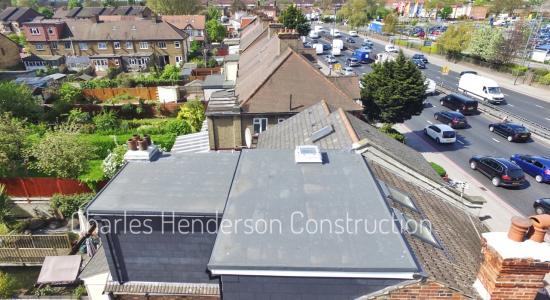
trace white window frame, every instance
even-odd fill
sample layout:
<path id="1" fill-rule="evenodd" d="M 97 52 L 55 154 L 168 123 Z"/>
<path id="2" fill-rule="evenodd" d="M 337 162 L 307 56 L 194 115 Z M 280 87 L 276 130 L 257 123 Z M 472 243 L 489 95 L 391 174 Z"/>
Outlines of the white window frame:
<path id="1" fill-rule="evenodd" d="M 107 42 L 98 42 L 97 46 L 99 50 L 106 50 L 107 48 Z"/>
<path id="2" fill-rule="evenodd" d="M 268 118 L 259 117 L 257 118 L 253 118 L 253 128 L 254 134 L 258 134 L 261 133 L 267 129 L 268 122 Z M 258 130 L 256 130 L 256 126 L 258 125 L 259 126 Z M 265 121 L 265 124 L 261 124 L 264 123 Z"/>
<path id="3" fill-rule="evenodd" d="M 38 27 L 30 27 L 30 30 L 29 28 L 31 35 L 40 35 L 40 31 Z"/>
<path id="4" fill-rule="evenodd" d="M 148 49 L 149 47 L 149 46 L 148 42 L 144 41 L 140 42 L 139 43 L 139 49 Z"/>
<path id="5" fill-rule="evenodd" d="M 79 42 L 79 49 L 82 50 L 88 50 L 88 44 L 84 42 Z"/>
<path id="6" fill-rule="evenodd" d="M 167 46 L 165 41 L 160 41 L 156 43 L 158 44 L 157 45 L 159 49 L 167 49 Z"/>
<path id="7" fill-rule="evenodd" d="M 126 49 L 133 49 L 133 42 L 131 41 L 126 41 L 125 45 Z"/>
<path id="8" fill-rule="evenodd" d="M 35 46 L 36 50 L 41 51 L 45 50 L 44 45 L 43 43 L 36 43 Z"/>
<path id="9" fill-rule="evenodd" d="M 178 49 L 181 48 L 181 42 L 179 41 L 174 41 L 174 47 Z"/>
<path id="10" fill-rule="evenodd" d="M 51 44 L 51 49 L 55 49 L 54 50 L 58 49 L 58 45 L 57 41 L 52 41 Z"/>
<path id="11" fill-rule="evenodd" d="M 113 44 L 113 48 L 116 49 L 121 49 L 121 46 L 120 41 L 114 41 Z"/>
<path id="12" fill-rule="evenodd" d="M 177 63 L 181 63 L 183 61 L 183 57 L 181 56 L 175 56 L 175 62 Z"/>

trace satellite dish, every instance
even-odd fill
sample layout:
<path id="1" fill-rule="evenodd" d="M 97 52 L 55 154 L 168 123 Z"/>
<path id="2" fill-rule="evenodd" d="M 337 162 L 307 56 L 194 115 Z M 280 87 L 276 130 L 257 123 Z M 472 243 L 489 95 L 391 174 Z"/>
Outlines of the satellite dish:
<path id="1" fill-rule="evenodd" d="M 246 128 L 245 133 L 245 143 L 247 147 L 247 148 L 251 148 L 252 142 L 252 135 L 250 129 L 251 128 Z"/>

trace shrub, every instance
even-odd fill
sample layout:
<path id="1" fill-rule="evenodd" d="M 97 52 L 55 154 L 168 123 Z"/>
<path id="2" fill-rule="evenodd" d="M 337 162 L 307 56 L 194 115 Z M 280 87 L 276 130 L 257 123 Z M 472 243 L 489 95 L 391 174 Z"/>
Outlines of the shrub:
<path id="1" fill-rule="evenodd" d="M 107 157 L 103 160 L 102 165 L 104 176 L 108 178 L 112 178 L 124 164 L 124 156 L 127 150 L 127 145 L 118 145 L 111 151 Z"/>
<path id="2" fill-rule="evenodd" d="M 62 100 L 64 103 L 73 104 L 82 100 L 83 98 L 81 89 L 68 82 L 64 82 L 61 86 L 59 90 L 59 94 L 60 100 Z"/>
<path id="3" fill-rule="evenodd" d="M 87 185 L 90 189 L 95 191 L 98 183 L 99 183 L 105 179 L 105 175 L 103 171 L 102 164 L 103 160 L 90 160 L 87 167 L 85 172 L 78 177 L 79 180 Z"/>
<path id="4" fill-rule="evenodd" d="M 203 122 L 205 118 L 204 105 L 200 101 L 196 100 L 192 100 L 185 103 L 181 108 L 176 118 L 182 120 L 188 124 L 191 129 L 191 132 L 198 132 L 201 128 Z"/>
<path id="5" fill-rule="evenodd" d="M 17 283 L 15 279 L 13 277 L 6 273 L 0 272 L 0 298 L 6 299 L 11 298 L 13 297 L 17 290 Z"/>
<path id="6" fill-rule="evenodd" d="M 384 124 L 379 130 L 384 133 L 396 140 L 402 143 L 405 143 L 405 136 L 396 130 L 392 128 L 392 124 Z"/>
<path id="7" fill-rule="evenodd" d="M 29 131 L 25 129 L 24 123 L 12 117 L 8 112 L 4 114 L 0 114 L 0 177 L 12 175 L 23 163 L 23 150 L 26 146 L 28 141 L 26 137 Z"/>
<path id="8" fill-rule="evenodd" d="M 166 65 L 160 77 L 160 79 L 168 80 L 172 80 L 176 81 L 179 80 L 180 73 L 180 69 L 177 66 L 173 65 Z"/>
<path id="9" fill-rule="evenodd" d="M 508 66 L 507 65 L 509 72 L 516 76 L 518 75 L 522 75 L 526 73 L 528 69 L 526 66 L 518 65 L 512 64 L 514 65 Z"/>
<path id="10" fill-rule="evenodd" d="M 15 216 L 13 212 L 13 207 L 10 199 L 5 190 L 5 185 L 1 184 L 0 185 L 0 224 L 2 224 L 8 227 L 8 228 L 14 224 L 16 220 Z"/>
<path id="11" fill-rule="evenodd" d="M 78 108 L 73 108 L 69 113 L 68 117 L 67 122 L 71 124 L 80 124 L 80 125 L 84 124 L 88 124 L 90 121 L 90 117 L 88 113 L 83 111 L 82 110 Z"/>
<path id="12" fill-rule="evenodd" d="M 550 71 L 549 73 L 539 79 L 538 82 L 545 85 L 550 85 Z"/>
<path id="13" fill-rule="evenodd" d="M 115 143 L 115 139 L 111 136 L 107 135 L 91 134 L 84 134 L 79 136 L 79 140 L 84 143 L 91 145 L 94 150 L 94 158 L 102 158 L 106 157 L 113 148 L 117 146 L 117 143 Z M 121 143 L 125 141 L 125 139 L 116 138 L 118 143 Z"/>
<path id="14" fill-rule="evenodd" d="M 93 122 L 95 126 L 98 131 L 107 131 L 117 129 L 120 124 L 120 122 L 117 117 L 115 113 L 111 111 L 104 111 L 99 114 L 93 117 Z"/>
<path id="15" fill-rule="evenodd" d="M 80 285 L 74 289 L 73 294 L 73 295 L 76 299 L 80 299 L 84 294 L 85 296 L 87 292 L 85 286 L 81 284 L 82 285 Z"/>
<path id="16" fill-rule="evenodd" d="M 433 168 L 440 177 L 444 177 L 447 174 L 445 169 L 441 166 L 433 162 L 430 162 L 431 167 Z"/>
<path id="17" fill-rule="evenodd" d="M 79 208 L 80 208 L 89 202 L 93 198 L 94 194 L 90 193 L 86 193 L 82 194 L 76 194 L 70 195 L 54 194 L 50 201 L 50 207 L 54 210 L 56 210 L 60 212 L 64 218 L 70 217 L 77 213 Z"/>

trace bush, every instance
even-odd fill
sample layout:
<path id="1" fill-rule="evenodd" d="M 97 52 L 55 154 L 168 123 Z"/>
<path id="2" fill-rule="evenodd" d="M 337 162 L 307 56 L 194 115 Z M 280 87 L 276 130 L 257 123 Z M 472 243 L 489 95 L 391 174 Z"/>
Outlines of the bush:
<path id="1" fill-rule="evenodd" d="M 78 108 L 73 108 L 69 113 L 67 121 L 70 124 L 80 124 L 78 125 L 86 124 L 90 123 L 90 117 L 88 113 L 83 111 L 82 110 Z"/>
<path id="2" fill-rule="evenodd" d="M 550 85 L 550 72 L 544 76 L 540 78 L 539 78 L 538 82 L 545 85 Z"/>
<path id="3" fill-rule="evenodd" d="M 396 140 L 402 143 L 405 143 L 405 136 L 396 130 L 392 128 L 392 124 L 384 124 L 379 130 L 384 133 Z"/>
<path id="4" fill-rule="evenodd" d="M 73 84 L 66 82 L 61 85 L 61 86 L 59 90 L 59 99 L 65 103 L 69 104 L 73 104 L 82 100 L 83 98 L 82 94 L 82 90 L 80 88 L 76 87 Z"/>
<path id="5" fill-rule="evenodd" d="M 104 176 L 108 178 L 112 178 L 124 164 L 124 156 L 127 150 L 127 145 L 120 145 L 115 147 L 103 161 L 102 166 Z"/>
<path id="6" fill-rule="evenodd" d="M 94 194 L 90 193 L 86 193 L 82 194 L 64 195 L 58 194 L 54 194 L 50 201 L 50 207 L 54 210 L 56 210 L 60 212 L 64 218 L 67 218 L 73 216 L 73 214 L 77 213 L 79 208 L 80 208 L 89 202 L 93 198 Z"/>
<path id="7" fill-rule="evenodd" d="M 430 162 L 431 167 L 433 168 L 440 177 L 444 177 L 447 174 L 445 169 L 439 165 L 433 162 Z"/>
<path id="8" fill-rule="evenodd" d="M 513 74 L 515 76 L 522 75 L 526 73 L 528 69 L 526 66 L 512 64 L 507 66 L 509 72 Z"/>
<path id="9" fill-rule="evenodd" d="M 84 183 L 92 190 L 96 191 L 97 185 L 99 183 L 105 179 L 105 175 L 103 171 L 102 164 L 103 160 L 90 160 L 87 167 L 85 172 L 78 177 L 79 180 Z"/>
<path id="10" fill-rule="evenodd" d="M 76 288 L 75 288 L 73 292 L 73 296 L 77 299 L 80 299 L 82 296 L 87 294 L 87 292 L 85 286 L 81 284 Z"/>
<path id="11" fill-rule="evenodd" d="M 103 111 L 103 112 L 93 117 L 93 122 L 95 126 L 98 131 L 108 131 L 113 130 L 119 127 L 120 123 L 115 113 L 111 111 Z"/>
<path id="12" fill-rule="evenodd" d="M 191 129 L 191 132 L 198 132 L 201 128 L 203 122 L 205 118 L 204 106 L 201 102 L 197 100 L 192 100 L 194 101 L 189 101 L 184 104 L 180 109 L 180 110 L 176 118 L 182 120 L 188 124 Z"/>
<path id="13" fill-rule="evenodd" d="M 0 272 L 0 298 L 6 299 L 11 298 L 13 297 L 17 290 L 17 283 L 15 279 L 13 277 L 6 273 Z"/>

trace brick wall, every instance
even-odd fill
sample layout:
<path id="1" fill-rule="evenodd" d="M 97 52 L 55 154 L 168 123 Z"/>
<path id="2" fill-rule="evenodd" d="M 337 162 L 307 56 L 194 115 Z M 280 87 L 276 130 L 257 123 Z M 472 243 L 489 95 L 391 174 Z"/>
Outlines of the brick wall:
<path id="1" fill-rule="evenodd" d="M 435 281 L 428 281 L 426 282 L 420 282 L 405 286 L 401 288 L 391 291 L 386 294 L 373 297 L 368 299 L 383 300 L 394 300 L 417 299 L 429 300 L 434 299 L 441 299 L 456 300 L 471 299 L 466 297 L 461 293 L 455 290 L 453 290 Z"/>
<path id="2" fill-rule="evenodd" d="M 550 262 L 541 262 L 530 259 L 503 259 L 500 254 L 487 244 L 486 240 L 482 238 L 482 251 L 484 255 L 484 260 L 481 266 L 478 274 L 478 278 L 490 295 L 492 300 L 504 300 L 508 299 L 523 300 L 530 300 L 535 299 L 538 291 L 544 286 L 543 281 L 545 274 L 550 271 Z"/>

